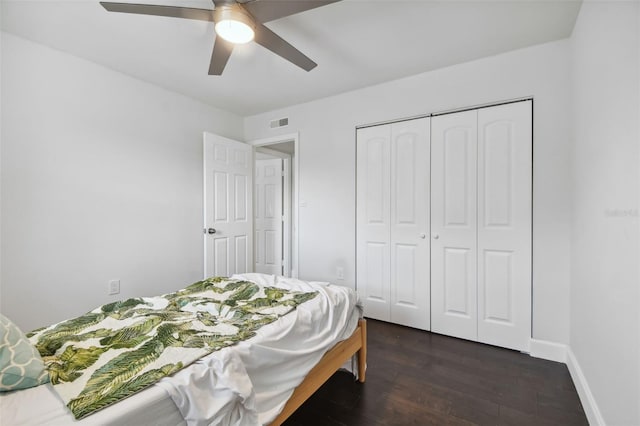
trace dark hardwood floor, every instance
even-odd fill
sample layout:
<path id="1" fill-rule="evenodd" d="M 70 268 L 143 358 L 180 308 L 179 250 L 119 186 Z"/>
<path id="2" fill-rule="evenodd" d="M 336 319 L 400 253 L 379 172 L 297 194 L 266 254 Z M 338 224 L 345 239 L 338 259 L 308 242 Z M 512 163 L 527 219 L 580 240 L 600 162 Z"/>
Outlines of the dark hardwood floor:
<path id="1" fill-rule="evenodd" d="M 373 320 L 368 320 L 368 366 L 365 384 L 356 383 L 350 373 L 338 372 L 286 421 L 285 426 L 388 425 L 589 425 L 567 368 L 564 364 L 534 358 L 522 353 L 458 339 Z"/>

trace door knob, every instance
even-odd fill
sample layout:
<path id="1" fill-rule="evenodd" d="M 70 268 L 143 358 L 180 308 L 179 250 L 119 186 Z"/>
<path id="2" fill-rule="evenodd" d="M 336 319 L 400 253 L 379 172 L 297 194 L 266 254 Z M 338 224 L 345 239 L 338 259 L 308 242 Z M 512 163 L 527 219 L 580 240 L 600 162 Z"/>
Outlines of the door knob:
<path id="1" fill-rule="evenodd" d="M 439 240 L 439 235 L 438 234 L 434 234 L 433 237 L 433 239 L 437 240 L 438 238 Z"/>
<path id="2" fill-rule="evenodd" d="M 208 234 L 214 234 L 216 233 L 216 229 L 214 228 L 208 228 L 207 231 Z"/>
<path id="3" fill-rule="evenodd" d="M 419 236 L 419 238 L 424 239 L 426 238 L 426 234 L 424 233 L 420 233 Z"/>

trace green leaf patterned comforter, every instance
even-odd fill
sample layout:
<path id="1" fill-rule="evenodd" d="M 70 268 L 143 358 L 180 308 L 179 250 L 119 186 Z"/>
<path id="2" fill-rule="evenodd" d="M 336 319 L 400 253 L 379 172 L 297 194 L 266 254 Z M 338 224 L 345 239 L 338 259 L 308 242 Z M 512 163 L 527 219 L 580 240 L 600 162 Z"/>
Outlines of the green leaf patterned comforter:
<path id="1" fill-rule="evenodd" d="M 31 332 L 28 336 L 43 357 L 54 388 L 77 419 L 81 418 L 129 396 L 182 369 L 205 355 L 254 336 L 256 330 L 293 310 L 300 304 L 315 297 L 317 292 L 293 292 L 274 287 L 262 287 L 248 281 L 217 277 L 194 283 L 185 289 L 158 297 L 129 299 L 104 305 L 82 316 Z"/>

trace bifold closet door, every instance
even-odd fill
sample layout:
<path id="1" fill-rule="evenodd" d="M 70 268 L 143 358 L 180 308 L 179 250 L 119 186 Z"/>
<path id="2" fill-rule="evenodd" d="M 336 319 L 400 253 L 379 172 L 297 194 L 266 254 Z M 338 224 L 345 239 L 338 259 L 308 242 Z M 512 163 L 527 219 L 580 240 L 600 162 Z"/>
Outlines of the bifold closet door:
<path id="1" fill-rule="evenodd" d="M 432 331 L 452 336 L 473 340 L 477 340 L 477 234 L 476 217 L 477 193 L 476 189 L 477 133 L 477 110 L 432 117 L 431 148 L 431 298 Z"/>
<path id="2" fill-rule="evenodd" d="M 366 316 L 426 330 L 430 329 L 429 258 L 429 148 L 430 118 L 424 118 L 361 129 L 357 130 L 357 290 L 364 303 Z"/>
<path id="3" fill-rule="evenodd" d="M 430 246 L 428 237 L 430 221 L 429 216 L 429 153 L 430 117 L 404 121 L 391 124 L 391 187 L 390 196 L 391 218 L 391 245 L 390 249 L 391 263 L 391 300 L 391 322 L 426 330 L 430 330 L 430 270 L 429 266 Z"/>
<path id="4" fill-rule="evenodd" d="M 531 296 L 532 152 L 532 101 L 526 101 L 502 105 L 478 110 L 478 314 L 478 340 L 482 342 L 528 352 L 531 333 Z"/>
<path id="5" fill-rule="evenodd" d="M 390 270 L 391 266 L 390 255 L 390 225 L 391 221 L 390 196 L 391 183 L 390 176 L 391 134 L 389 126 L 375 126 L 357 130 L 357 254 L 357 290 L 364 305 L 366 317 L 387 321 L 390 321 Z"/>
<path id="6" fill-rule="evenodd" d="M 432 330 L 436 332 L 523 351 L 529 350 L 531 319 L 531 256 L 532 136 L 531 101 L 526 101 L 433 117 L 432 122 L 432 184 L 431 263 Z"/>

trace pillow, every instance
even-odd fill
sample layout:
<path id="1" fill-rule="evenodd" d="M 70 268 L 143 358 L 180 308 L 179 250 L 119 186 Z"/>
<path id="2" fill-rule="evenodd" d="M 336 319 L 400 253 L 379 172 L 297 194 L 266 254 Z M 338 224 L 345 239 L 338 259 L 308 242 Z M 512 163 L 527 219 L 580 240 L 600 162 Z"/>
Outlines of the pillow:
<path id="1" fill-rule="evenodd" d="M 46 369 L 38 351 L 30 342 L 21 330 L 7 318 L 0 314 L 0 392 L 3 392 L 32 387 L 49 382 L 49 377 Z"/>

